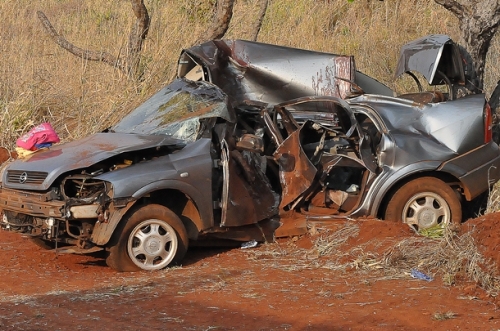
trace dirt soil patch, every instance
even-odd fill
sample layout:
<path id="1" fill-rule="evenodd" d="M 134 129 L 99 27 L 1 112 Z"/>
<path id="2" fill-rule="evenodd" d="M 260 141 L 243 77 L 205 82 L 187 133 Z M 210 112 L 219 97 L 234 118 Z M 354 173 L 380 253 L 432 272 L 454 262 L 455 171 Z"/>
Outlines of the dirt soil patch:
<path id="1" fill-rule="evenodd" d="M 495 292 L 482 290 L 478 284 L 459 277 L 451 283 L 438 273 L 411 266 L 432 277 L 432 282 L 411 277 L 411 268 L 392 269 L 384 262 L 401 242 L 418 239 L 419 246 L 425 245 L 425 239 L 419 238 L 406 225 L 374 220 L 334 221 L 327 226 L 319 224 L 310 229 L 310 234 L 250 248 L 190 248 L 183 265 L 158 272 L 118 273 L 107 267 L 99 256 L 63 255 L 41 249 L 28 239 L 18 234 L 0 231 L 0 330 L 7 330 L 452 330 L 500 330 L 500 313 L 497 309 Z M 481 254 L 491 261 L 499 262 L 498 247 L 500 237 L 497 225 L 500 218 L 497 213 L 466 222 L 462 229 L 473 229 L 473 237 Z"/>

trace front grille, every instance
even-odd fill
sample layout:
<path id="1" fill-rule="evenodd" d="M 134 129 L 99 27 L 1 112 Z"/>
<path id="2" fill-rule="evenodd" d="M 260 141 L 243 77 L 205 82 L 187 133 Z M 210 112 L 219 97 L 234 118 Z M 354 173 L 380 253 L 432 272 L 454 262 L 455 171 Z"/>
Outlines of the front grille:
<path id="1" fill-rule="evenodd" d="M 7 183 L 24 184 L 42 184 L 46 177 L 47 177 L 48 173 L 44 172 L 32 171 L 28 171 L 9 170 L 7 173 Z"/>

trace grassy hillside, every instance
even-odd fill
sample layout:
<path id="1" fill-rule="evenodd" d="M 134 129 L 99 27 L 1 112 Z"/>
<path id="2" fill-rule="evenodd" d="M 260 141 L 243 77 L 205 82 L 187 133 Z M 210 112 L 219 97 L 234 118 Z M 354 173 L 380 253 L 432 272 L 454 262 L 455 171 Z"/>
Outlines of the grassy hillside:
<path id="1" fill-rule="evenodd" d="M 94 0 L 2 0 L 0 4 L 0 123 L 2 127 L 0 145 L 12 148 L 16 138 L 35 124 L 45 121 L 51 122 L 63 140 L 71 140 L 100 130 L 112 124 L 162 85 L 170 81 L 174 75 L 177 57 L 182 48 L 191 46 L 207 27 L 211 19 L 213 0 L 145 0 L 152 19 L 151 28 L 141 57 L 145 75 L 141 82 L 130 81 L 117 70 L 103 63 L 83 61 L 58 47 L 47 36 L 36 16 L 36 11 L 43 10 L 59 33 L 78 46 L 96 51 L 102 50 L 117 55 L 124 51 L 134 18 L 129 0 L 98 1 Z M 457 20 L 441 7 L 428 0 L 393 0 L 379 1 L 361 0 L 351 3 L 346 0 L 271 0 L 258 41 L 316 50 L 355 55 L 357 68 L 398 90 L 404 89 L 404 83 L 393 83 L 393 75 L 400 46 L 410 40 L 432 33 L 447 34 L 458 41 Z M 234 17 L 227 38 L 244 39 L 250 36 L 248 29 L 257 17 L 256 1 L 237 0 Z M 499 41 L 496 37 L 487 65 L 486 88 L 489 94 L 500 77 L 498 58 Z"/>

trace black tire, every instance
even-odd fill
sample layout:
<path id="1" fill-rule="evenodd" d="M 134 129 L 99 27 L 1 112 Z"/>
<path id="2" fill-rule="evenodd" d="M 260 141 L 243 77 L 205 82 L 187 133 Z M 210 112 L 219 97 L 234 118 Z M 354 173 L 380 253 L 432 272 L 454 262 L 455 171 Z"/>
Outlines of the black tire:
<path id="1" fill-rule="evenodd" d="M 169 209 L 163 206 L 156 204 L 150 204 L 137 209 L 128 217 L 122 221 L 115 231 L 108 245 L 108 255 L 106 261 L 107 265 L 116 270 L 121 271 L 158 270 L 162 269 L 170 265 L 180 262 L 185 255 L 188 247 L 188 238 L 186 229 L 179 217 Z M 142 244 L 146 242 L 147 246 Z"/>
<path id="2" fill-rule="evenodd" d="M 385 213 L 385 220 L 404 222 L 409 224 L 417 230 L 429 228 L 438 225 L 454 224 L 459 225 L 462 220 L 462 210 L 460 201 L 454 190 L 444 182 L 434 177 L 423 177 L 408 182 L 396 191 L 389 201 Z"/>

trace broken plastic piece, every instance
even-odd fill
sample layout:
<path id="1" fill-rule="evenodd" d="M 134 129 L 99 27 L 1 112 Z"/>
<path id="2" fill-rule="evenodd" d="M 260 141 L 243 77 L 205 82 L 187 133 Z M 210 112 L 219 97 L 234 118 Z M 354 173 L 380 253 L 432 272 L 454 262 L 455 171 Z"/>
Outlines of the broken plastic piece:
<path id="1" fill-rule="evenodd" d="M 255 240 L 251 240 L 251 241 L 246 242 L 242 244 L 241 243 L 241 248 L 243 249 L 252 248 L 256 247 L 258 244 L 259 243 Z"/>
<path id="2" fill-rule="evenodd" d="M 351 184 L 347 190 L 345 191 L 348 193 L 357 193 L 359 190 L 359 186 L 355 184 Z"/>
<path id="3" fill-rule="evenodd" d="M 432 277 L 425 274 L 415 269 L 411 269 L 411 277 L 414 278 L 423 280 L 431 282 L 433 279 Z"/>

